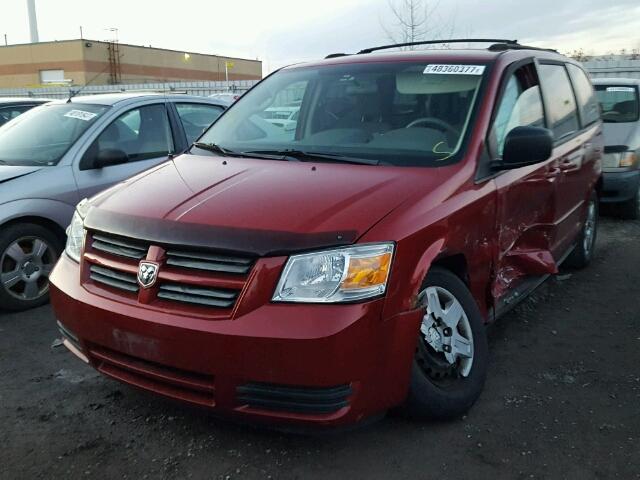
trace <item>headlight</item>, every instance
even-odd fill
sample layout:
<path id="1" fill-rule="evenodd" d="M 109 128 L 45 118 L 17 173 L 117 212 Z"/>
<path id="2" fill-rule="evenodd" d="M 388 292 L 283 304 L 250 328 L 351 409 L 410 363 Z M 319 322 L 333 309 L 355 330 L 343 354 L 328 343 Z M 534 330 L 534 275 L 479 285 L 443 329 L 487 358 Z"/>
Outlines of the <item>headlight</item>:
<path id="1" fill-rule="evenodd" d="M 285 267 L 272 300 L 280 302 L 294 302 L 327 303 L 355 301 L 380 295 L 385 293 L 393 255 L 394 246 L 391 242 L 382 244 L 372 244 L 291 256 Z"/>
<path id="2" fill-rule="evenodd" d="M 603 169 L 610 169 L 627 168 L 635 166 L 638 162 L 638 158 L 635 152 L 618 152 L 614 153 L 606 153 L 603 157 Z"/>
<path id="3" fill-rule="evenodd" d="M 67 240 L 65 250 L 68 256 L 77 262 L 79 262 L 83 247 L 84 247 L 85 232 L 84 227 L 84 217 L 86 214 L 86 210 L 87 200 L 85 199 L 79 203 L 73 216 L 70 224 L 67 230 Z"/>

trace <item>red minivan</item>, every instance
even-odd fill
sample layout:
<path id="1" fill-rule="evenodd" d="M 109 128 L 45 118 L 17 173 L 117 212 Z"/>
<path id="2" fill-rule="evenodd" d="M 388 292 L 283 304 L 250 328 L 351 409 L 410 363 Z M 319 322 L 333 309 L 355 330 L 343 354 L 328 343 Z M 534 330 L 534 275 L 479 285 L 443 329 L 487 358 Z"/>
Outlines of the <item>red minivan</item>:
<path id="1" fill-rule="evenodd" d="M 401 405 L 415 417 L 450 418 L 466 412 L 480 395 L 487 371 L 488 351 L 485 327 L 532 291 L 564 262 L 583 268 L 592 258 L 596 236 L 603 142 L 598 105 L 589 79 L 580 65 L 554 52 L 522 46 L 512 41 L 497 41 L 487 48 L 384 52 L 387 46 L 285 68 L 267 77 L 228 109 L 188 152 L 80 203 L 69 229 L 66 251 L 51 274 L 51 298 L 66 347 L 103 374 L 131 385 L 232 416 L 291 424 L 332 426 L 361 421 Z M 277 112 L 288 112 L 286 125 L 272 121 Z"/>

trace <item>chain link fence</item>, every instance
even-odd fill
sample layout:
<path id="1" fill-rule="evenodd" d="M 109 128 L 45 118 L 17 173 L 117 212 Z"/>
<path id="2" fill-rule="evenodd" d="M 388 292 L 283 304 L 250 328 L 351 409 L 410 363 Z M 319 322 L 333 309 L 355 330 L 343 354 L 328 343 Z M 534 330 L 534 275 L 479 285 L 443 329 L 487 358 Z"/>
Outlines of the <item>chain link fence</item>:
<path id="1" fill-rule="evenodd" d="M 118 85 L 90 85 L 85 87 L 77 86 L 60 86 L 29 88 L 0 89 L 0 97 L 23 97 L 61 99 L 67 98 L 71 92 L 77 92 L 81 90 L 81 95 L 92 95 L 110 93 L 135 92 L 153 92 L 182 93 L 201 96 L 206 96 L 217 93 L 243 93 L 256 84 L 257 80 L 243 80 L 239 81 L 209 81 L 187 82 L 149 83 Z"/>

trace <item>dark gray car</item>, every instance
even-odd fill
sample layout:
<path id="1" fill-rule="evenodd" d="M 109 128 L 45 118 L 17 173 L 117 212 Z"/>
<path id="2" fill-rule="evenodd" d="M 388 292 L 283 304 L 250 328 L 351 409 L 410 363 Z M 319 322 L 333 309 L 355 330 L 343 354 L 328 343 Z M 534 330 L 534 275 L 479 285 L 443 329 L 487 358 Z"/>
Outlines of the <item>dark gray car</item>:
<path id="1" fill-rule="evenodd" d="M 38 106 L 51 101 L 47 99 L 39 99 L 24 97 L 0 97 L 0 126 L 1 126 L 29 110 L 37 106 Z"/>
<path id="2" fill-rule="evenodd" d="M 640 217 L 640 84 L 640 79 L 599 78 L 593 80 L 599 102 L 601 106 L 604 125 L 603 129 L 605 140 L 605 153 L 603 161 L 603 176 L 604 180 L 602 202 L 615 204 L 623 218 L 636 219 Z"/>
<path id="3" fill-rule="evenodd" d="M 183 95 L 142 94 L 138 93 L 77 97 L 69 101 L 55 101 L 28 111 L 0 128 L 0 308 L 15 310 L 30 308 L 46 302 L 48 297 L 48 276 L 64 246 L 65 232 L 78 202 L 99 192 L 112 185 L 165 161 L 172 155 L 183 151 L 224 111 L 224 104 L 213 99 Z"/>

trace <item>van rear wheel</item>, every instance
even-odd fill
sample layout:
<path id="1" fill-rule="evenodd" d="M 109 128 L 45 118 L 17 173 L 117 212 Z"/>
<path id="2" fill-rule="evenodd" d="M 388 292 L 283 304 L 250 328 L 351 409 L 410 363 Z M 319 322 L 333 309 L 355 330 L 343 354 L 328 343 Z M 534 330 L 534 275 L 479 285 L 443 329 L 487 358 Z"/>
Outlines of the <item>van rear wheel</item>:
<path id="1" fill-rule="evenodd" d="M 425 310 L 418 337 L 411 375 L 410 391 L 405 405 L 408 415 L 422 418 L 443 419 L 455 418 L 467 412 L 478 398 L 483 388 L 488 366 L 488 347 L 485 327 L 477 305 L 466 285 L 454 274 L 444 269 L 434 268 L 429 272 L 422 286 L 419 298 Z"/>

